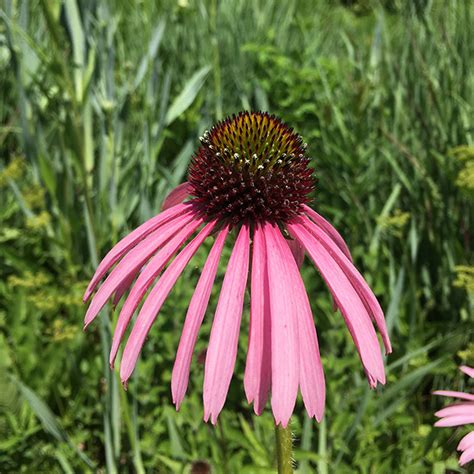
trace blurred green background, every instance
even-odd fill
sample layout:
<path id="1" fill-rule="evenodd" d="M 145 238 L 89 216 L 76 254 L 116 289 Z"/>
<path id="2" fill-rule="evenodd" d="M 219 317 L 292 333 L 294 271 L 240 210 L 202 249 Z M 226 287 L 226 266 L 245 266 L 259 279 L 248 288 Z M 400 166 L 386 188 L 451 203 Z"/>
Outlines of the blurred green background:
<path id="1" fill-rule="evenodd" d="M 187 396 L 179 414 L 173 408 L 170 395 L 171 370 L 185 311 L 207 251 L 200 251 L 177 284 L 153 328 L 127 393 L 106 363 L 110 334 L 116 316 L 107 309 L 86 334 L 82 332 L 83 307 L 80 297 L 98 261 L 117 240 L 158 211 L 166 193 L 185 179 L 186 169 L 200 134 L 217 120 L 244 109 L 267 109 L 298 130 L 308 143 L 318 180 L 314 207 L 333 222 L 347 240 L 357 264 L 377 294 L 386 313 L 394 351 L 387 359 L 387 385 L 376 391 L 369 391 L 358 356 L 340 314 L 332 314 L 330 298 L 317 272 L 306 262 L 302 271 L 314 311 L 328 387 L 326 417 L 321 425 L 307 419 L 300 400 L 294 414 L 295 458 L 299 473 L 429 473 L 459 472 L 455 450 L 462 430 L 432 428 L 434 411 L 445 403 L 429 394 L 435 388 L 465 389 L 465 379 L 455 368 L 461 363 L 474 363 L 473 314 L 474 271 L 472 253 L 474 178 L 474 122 L 473 113 L 474 3 L 469 0 L 286 0 L 174 0 L 129 2 L 125 0 L 1 0 L 0 15 L 0 472 L 201 472 L 230 473 L 271 473 L 276 468 L 271 410 L 256 418 L 245 401 L 242 380 L 247 341 L 248 310 L 244 315 L 238 360 L 227 402 L 216 428 L 202 422 L 202 363 L 195 357 Z M 204 351 L 220 284 L 216 285 L 196 353 Z"/>

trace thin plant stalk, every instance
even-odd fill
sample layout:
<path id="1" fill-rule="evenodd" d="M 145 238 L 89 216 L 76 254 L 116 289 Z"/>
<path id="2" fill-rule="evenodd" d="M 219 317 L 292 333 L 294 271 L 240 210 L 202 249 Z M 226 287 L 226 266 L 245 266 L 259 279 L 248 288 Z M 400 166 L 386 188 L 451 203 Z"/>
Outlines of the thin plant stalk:
<path id="1" fill-rule="evenodd" d="M 275 427 L 276 452 L 277 456 L 277 460 L 278 474 L 293 474 L 292 453 L 292 435 L 290 426 L 289 422 L 286 428 L 285 428 L 280 424 Z"/>

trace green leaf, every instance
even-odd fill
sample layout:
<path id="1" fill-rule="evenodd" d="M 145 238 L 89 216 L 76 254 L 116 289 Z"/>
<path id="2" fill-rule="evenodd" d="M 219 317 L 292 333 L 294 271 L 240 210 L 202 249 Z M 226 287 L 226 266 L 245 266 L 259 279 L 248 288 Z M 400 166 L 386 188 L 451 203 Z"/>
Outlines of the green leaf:
<path id="1" fill-rule="evenodd" d="M 94 463 L 81 451 L 72 443 L 56 416 L 44 401 L 30 388 L 14 376 L 10 375 L 10 379 L 18 388 L 20 392 L 40 421 L 45 431 L 54 436 L 58 441 L 67 443 L 74 449 L 79 456 L 89 467 L 93 467 Z"/>
<path id="2" fill-rule="evenodd" d="M 67 436 L 59 422 L 54 414 L 50 409 L 33 390 L 32 390 L 15 377 L 11 376 L 11 379 L 18 388 L 25 399 L 41 422 L 45 431 L 51 434 L 59 441 L 66 442 L 67 440 Z"/>
<path id="3" fill-rule="evenodd" d="M 85 41 L 81 18 L 76 0 L 65 0 L 64 6 L 65 8 L 65 15 L 72 41 L 73 51 L 74 71 L 76 95 L 78 102 L 82 102 L 82 95 L 84 90 L 83 83 L 83 72 L 85 60 Z"/>
<path id="4" fill-rule="evenodd" d="M 39 168 L 41 177 L 49 192 L 52 197 L 55 197 L 57 183 L 55 177 L 55 171 L 52 162 L 46 158 L 43 154 L 39 153 L 38 158 Z"/>
<path id="5" fill-rule="evenodd" d="M 158 51 L 159 46 L 161 42 L 165 28 L 165 21 L 161 20 L 156 27 L 152 35 L 151 39 L 149 43 L 148 48 L 146 55 L 142 58 L 134 81 L 132 90 L 135 90 L 140 84 L 145 76 L 150 64 L 152 63 L 156 56 Z"/>
<path id="6" fill-rule="evenodd" d="M 210 70 L 209 65 L 198 70 L 186 83 L 182 91 L 173 102 L 168 110 L 165 120 L 166 125 L 170 124 L 184 112 L 186 111 L 193 102 L 204 83 L 206 77 Z"/>

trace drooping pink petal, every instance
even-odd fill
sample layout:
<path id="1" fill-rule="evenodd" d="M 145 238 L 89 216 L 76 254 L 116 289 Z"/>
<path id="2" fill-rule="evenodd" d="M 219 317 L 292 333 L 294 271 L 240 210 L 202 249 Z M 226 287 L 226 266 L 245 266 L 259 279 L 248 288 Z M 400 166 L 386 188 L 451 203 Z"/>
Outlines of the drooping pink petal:
<path id="1" fill-rule="evenodd" d="M 441 417 L 445 417 L 468 414 L 473 415 L 474 413 L 474 403 L 468 403 L 461 403 L 453 405 L 448 406 L 436 412 L 434 416 Z"/>
<path id="2" fill-rule="evenodd" d="M 459 367 L 461 371 L 465 373 L 467 375 L 472 378 L 474 378 L 474 368 L 472 368 L 464 365 Z"/>
<path id="3" fill-rule="evenodd" d="M 460 456 L 459 463 L 462 466 L 471 461 L 474 460 L 474 446 L 471 446 L 463 452 L 464 453 Z"/>
<path id="4" fill-rule="evenodd" d="M 377 336 L 370 317 L 359 296 L 345 273 L 324 246 L 299 222 L 295 221 L 286 225 L 291 234 L 297 238 L 304 247 L 323 277 L 341 311 L 358 351 L 370 384 L 373 388 L 378 381 L 384 385 L 385 377 L 383 362 Z"/>
<path id="5" fill-rule="evenodd" d="M 237 353 L 239 332 L 249 265 L 249 227 L 246 223 L 241 228 L 229 261 L 220 294 L 217 307 L 212 326 L 205 364 L 203 397 L 204 403 L 204 420 L 215 424 L 218 416 L 225 402 L 235 363 Z"/>
<path id="6" fill-rule="evenodd" d="M 113 366 L 121 340 L 130 321 L 135 311 L 146 292 L 171 258 L 172 256 L 179 248 L 195 231 L 203 222 L 202 217 L 197 218 L 186 224 L 160 249 L 148 263 L 137 279 L 121 310 L 114 332 L 109 361 L 111 366 Z M 170 266 L 176 267 L 185 257 L 189 255 L 189 248 L 193 249 L 198 245 L 207 237 L 208 231 L 206 227 L 199 234 Z"/>
<path id="7" fill-rule="evenodd" d="M 130 287 L 135 278 L 136 274 L 134 273 L 128 277 L 123 280 L 119 285 L 115 291 L 112 305 L 115 307 L 117 306 L 120 300 L 123 295 Z"/>
<path id="8" fill-rule="evenodd" d="M 457 447 L 457 450 L 459 450 L 463 451 L 471 447 L 474 447 L 474 430 L 463 437 L 459 443 Z"/>
<path id="9" fill-rule="evenodd" d="M 177 217 L 163 225 L 161 228 L 147 236 L 142 242 L 131 250 L 114 268 L 94 296 L 86 313 L 84 324 L 86 328 L 97 315 L 112 294 L 120 285 L 125 280 L 136 274 L 149 258 L 171 237 L 183 226 L 194 219 L 194 213 L 187 213 Z"/>
<path id="10" fill-rule="evenodd" d="M 441 419 L 436 422 L 433 426 L 440 427 L 446 427 L 459 426 L 471 423 L 474 423 L 474 414 L 469 414 L 465 415 L 461 415 L 449 416 Z"/>
<path id="11" fill-rule="evenodd" d="M 449 397 L 453 397 L 465 400 L 474 401 L 474 394 L 470 394 L 458 391 L 438 390 L 433 392 L 434 395 L 437 395 Z"/>
<path id="12" fill-rule="evenodd" d="M 211 232 L 215 225 L 215 220 L 207 224 L 200 232 L 185 248 L 166 269 L 147 297 L 139 313 L 128 340 L 123 353 L 120 370 L 120 376 L 123 383 L 127 381 L 134 369 L 139 355 L 148 334 L 154 321 L 169 293 L 189 261 Z M 170 249 L 170 257 L 184 241 L 182 240 L 174 249 Z"/>
<path id="13" fill-rule="evenodd" d="M 382 337 L 387 354 L 392 351 L 390 340 L 388 334 L 384 315 L 379 303 L 375 296 L 363 277 L 352 263 L 328 235 L 319 227 L 307 218 L 302 218 L 303 224 L 317 239 L 331 255 L 344 272 L 359 296 L 367 311 L 373 318 Z"/>
<path id="14" fill-rule="evenodd" d="M 321 361 L 316 330 L 310 305 L 304 284 L 295 261 L 291 259 L 291 255 L 288 251 L 288 242 L 278 230 L 273 236 L 278 240 L 283 253 L 286 254 L 285 261 L 285 267 L 292 296 L 292 301 L 298 326 L 299 368 L 299 383 L 303 401 L 309 416 L 321 421 L 323 415 L 325 402 L 325 385 L 324 374 Z"/>
<path id="15" fill-rule="evenodd" d="M 200 328 L 207 308 L 223 247 L 229 231 L 229 227 L 225 226 L 220 232 L 213 245 L 202 271 L 188 309 L 180 339 L 173 369 L 172 376 L 172 394 L 173 402 L 178 410 L 186 392 L 189 378 L 189 373 L 192 357 L 198 334 Z"/>
<path id="16" fill-rule="evenodd" d="M 185 204 L 180 204 L 161 213 L 145 222 L 117 243 L 107 254 L 100 263 L 95 273 L 88 286 L 83 298 L 84 303 L 88 300 L 98 283 L 112 266 L 127 252 L 143 239 L 158 228 L 172 219 L 181 215 L 193 208 L 190 202 Z"/>
<path id="17" fill-rule="evenodd" d="M 323 217 L 315 211 L 310 207 L 305 204 L 303 207 L 307 215 L 331 238 L 349 260 L 352 261 L 352 257 L 349 249 L 346 244 L 344 240 L 335 228 Z M 335 313 L 338 309 L 336 302 L 332 297 L 333 303 L 333 310 Z"/>
<path id="18" fill-rule="evenodd" d="M 344 240 L 337 230 L 323 217 L 307 205 L 303 205 L 304 210 L 306 214 L 310 217 L 312 221 L 324 230 L 327 234 L 336 244 L 345 255 L 348 259 L 352 261 L 352 259 L 350 251 Z"/>
<path id="19" fill-rule="evenodd" d="M 269 294 L 264 235 L 260 225 L 256 224 L 254 230 L 252 260 L 250 318 L 249 333 L 249 340 L 244 379 L 244 387 L 248 402 L 254 402 L 254 410 L 257 415 L 261 414 L 267 401 L 271 383 L 271 325 L 269 301 Z"/>
<path id="20" fill-rule="evenodd" d="M 161 210 L 164 211 L 170 208 L 183 202 L 190 194 L 191 186 L 188 182 L 184 182 L 173 189 L 167 196 L 163 202 Z"/>
<path id="21" fill-rule="evenodd" d="M 272 388 L 271 403 L 276 425 L 280 423 L 286 427 L 293 411 L 296 400 L 300 375 L 299 358 L 298 323 L 297 315 L 293 299 L 293 291 L 287 271 L 288 262 L 295 262 L 287 245 L 281 245 L 281 234 L 279 228 L 273 224 L 265 223 L 262 226 L 265 238 L 269 287 L 271 320 L 272 374 Z"/>
<path id="22" fill-rule="evenodd" d="M 291 239 L 293 240 L 288 240 L 287 242 L 299 269 L 303 265 L 305 254 L 304 249 L 299 243 L 297 240 Z"/>

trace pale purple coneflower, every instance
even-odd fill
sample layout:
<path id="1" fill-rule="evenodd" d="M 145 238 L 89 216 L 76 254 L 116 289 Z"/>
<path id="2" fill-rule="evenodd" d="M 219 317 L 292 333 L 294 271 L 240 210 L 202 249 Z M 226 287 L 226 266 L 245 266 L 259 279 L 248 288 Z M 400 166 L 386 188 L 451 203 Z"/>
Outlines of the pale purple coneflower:
<path id="1" fill-rule="evenodd" d="M 299 388 L 309 416 L 321 421 L 325 402 L 325 384 L 316 331 L 308 298 L 299 269 L 306 252 L 318 268 L 332 295 L 335 307 L 339 308 L 354 341 L 371 388 L 385 381 L 384 364 L 374 324 L 380 332 L 387 353 L 392 351 L 382 310 L 373 293 L 352 262 L 350 253 L 342 237 L 328 221 L 308 206 L 309 195 L 315 186 L 302 138 L 275 117 L 266 113 L 245 113 L 224 120 L 205 133 L 189 167 L 188 181 L 177 187 L 165 200 L 163 212 L 147 221 L 118 243 L 101 262 L 85 293 L 84 301 L 88 300 L 104 276 L 108 275 L 93 297 L 85 318 L 87 327 L 111 297 L 116 305 L 126 291 L 130 290 L 119 315 L 113 338 L 110 361 L 113 366 L 120 343 L 135 311 L 144 300 L 124 349 L 120 367 L 121 380 L 125 385 L 133 371 L 145 340 L 156 317 L 173 286 L 194 254 L 208 237 L 214 237 L 214 242 L 202 271 L 187 312 L 172 373 L 172 398 L 178 410 L 187 389 L 191 361 L 199 330 L 207 308 L 223 247 L 230 234 L 235 232 L 237 237 L 227 266 L 212 326 L 204 370 L 204 419 L 215 423 L 225 402 L 236 360 L 245 291 L 250 278 L 250 316 L 249 339 L 244 380 L 245 393 L 257 414 L 261 413 L 271 392 L 271 404 L 276 424 L 287 425 L 294 408 Z"/>
<path id="2" fill-rule="evenodd" d="M 452 427 L 463 426 L 469 424 L 474 424 L 474 394 L 457 391 L 440 390 L 433 392 L 434 394 L 458 399 L 458 403 L 450 405 L 434 413 L 439 419 L 435 424 L 436 427 Z M 462 452 L 458 463 L 462 466 L 474 459 L 474 432 L 473 430 L 461 439 L 456 449 Z M 472 378 L 474 378 L 474 368 L 461 365 L 460 370 Z"/>

